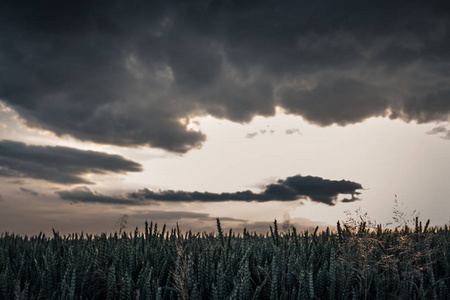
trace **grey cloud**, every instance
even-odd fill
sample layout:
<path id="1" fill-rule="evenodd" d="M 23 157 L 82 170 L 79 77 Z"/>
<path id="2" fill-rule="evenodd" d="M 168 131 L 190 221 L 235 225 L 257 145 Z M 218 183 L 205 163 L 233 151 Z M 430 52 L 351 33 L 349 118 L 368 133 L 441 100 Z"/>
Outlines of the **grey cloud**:
<path id="1" fill-rule="evenodd" d="M 308 198 L 313 201 L 326 204 L 331 206 L 337 203 L 339 195 L 351 195 L 351 198 L 345 198 L 341 202 L 351 202 L 361 200 L 355 196 L 360 194 L 357 190 L 363 189 L 362 185 L 358 183 L 345 180 L 337 181 L 325 179 L 318 177 L 298 175 L 278 180 L 274 183 L 266 185 L 263 191 L 259 193 L 255 193 L 249 190 L 230 193 L 195 192 L 167 190 L 153 191 L 148 189 L 144 189 L 122 196 L 106 196 L 93 191 L 86 187 L 78 187 L 71 190 L 55 192 L 64 200 L 68 200 L 76 202 L 128 205 L 148 205 L 157 202 L 212 202 L 235 201 L 257 202 L 276 201 L 292 201 Z"/>
<path id="2" fill-rule="evenodd" d="M 7 181 L 7 183 L 11 184 L 24 185 L 26 182 L 25 181 L 21 179 L 19 179 L 15 180 Z"/>
<path id="3" fill-rule="evenodd" d="M 449 129 L 444 137 L 441 138 L 448 140 L 450 140 L 450 131 Z"/>
<path id="4" fill-rule="evenodd" d="M 444 135 L 439 138 L 441 138 L 446 140 L 450 140 L 450 130 L 446 129 L 447 125 L 440 125 L 442 126 L 438 126 L 427 132 L 425 133 L 431 135 L 442 133 L 444 133 Z"/>
<path id="5" fill-rule="evenodd" d="M 284 132 L 288 135 L 291 135 L 295 133 L 296 133 L 300 135 L 301 135 L 301 134 L 300 130 L 296 128 L 291 128 L 293 129 L 288 129 Z"/>
<path id="6" fill-rule="evenodd" d="M 106 196 L 91 190 L 87 187 L 79 187 L 69 190 L 61 191 L 57 191 L 56 194 L 58 194 L 61 199 L 70 201 L 74 202 L 91 203 L 109 204 L 124 205 L 146 205 L 150 204 L 150 201 L 145 201 L 133 199 L 130 199 L 118 196 Z"/>
<path id="7" fill-rule="evenodd" d="M 352 124 L 374 116 L 387 116 L 408 121 L 428 122 L 446 120 L 450 114 L 449 89 L 450 39 L 449 2 L 442 0 L 420 1 L 296 1 L 198 1 L 194 2 L 174 1 L 161 2 L 112 0 L 107 2 L 83 1 L 47 1 L 45 5 L 35 1 L 3 1 L 0 5 L 0 33 L 3 39 L 0 54 L 0 98 L 15 109 L 26 121 L 29 126 L 48 129 L 59 135 L 68 134 L 79 139 L 124 146 L 147 145 L 182 153 L 201 146 L 206 138 L 203 133 L 187 129 L 184 118 L 209 114 L 237 122 L 248 122 L 255 116 L 271 116 L 277 106 L 320 126 Z"/>
<path id="8" fill-rule="evenodd" d="M 238 219 L 230 217 L 220 217 L 220 221 L 230 221 L 234 222 L 239 221 L 244 221 L 246 220 L 240 219 Z M 213 218 L 216 219 L 218 218 Z"/>
<path id="9" fill-rule="evenodd" d="M 431 130 L 425 133 L 431 135 L 433 135 L 434 134 L 447 132 L 446 126 L 442 126 L 444 125 L 436 127 Z"/>
<path id="10" fill-rule="evenodd" d="M 343 180 L 339 181 L 329 180 L 318 177 L 297 175 L 280 180 L 275 183 L 266 185 L 263 191 L 259 193 L 255 193 L 250 190 L 231 193 L 215 193 L 194 191 L 194 192 L 168 190 L 160 191 L 154 191 L 147 189 L 140 190 L 134 193 L 129 193 L 129 198 L 136 199 L 144 199 L 158 201 L 179 202 L 191 202 L 195 201 L 204 202 L 237 201 L 254 201 L 258 202 L 275 201 L 293 201 L 308 198 L 313 201 L 323 203 L 329 205 L 336 205 L 339 194 L 344 194 L 351 195 L 351 198 L 347 198 L 342 202 L 352 202 L 360 199 L 354 196 L 360 193 L 356 191 L 363 188 L 361 184 L 355 182 Z"/>
<path id="11" fill-rule="evenodd" d="M 268 131 L 264 129 L 263 130 L 259 130 L 259 132 L 255 132 L 247 133 L 245 137 L 249 139 L 251 139 L 255 137 L 260 134 L 264 135 L 264 133 L 265 135 Z M 275 130 L 270 130 L 270 133 L 273 133 L 274 131 Z"/>
<path id="12" fill-rule="evenodd" d="M 155 210 L 151 211 L 147 211 L 141 212 L 138 214 L 145 217 L 151 220 L 166 219 L 184 219 L 182 218 L 191 219 L 207 219 L 209 216 L 209 214 L 203 213 L 190 212 L 178 211 L 166 211 Z"/>
<path id="13" fill-rule="evenodd" d="M 10 177 L 42 179 L 52 182 L 64 184 L 77 184 L 81 183 L 90 184 L 93 183 L 82 176 L 91 173 L 96 174 L 138 172 L 142 170 L 141 165 L 135 162 L 118 155 L 113 155 L 101 152 L 80 150 L 68 147 L 27 145 L 20 142 L 5 140 L 0 141 L 0 176 Z"/>
<path id="14" fill-rule="evenodd" d="M 146 219 L 151 220 L 167 220 L 190 219 L 198 219 L 204 221 L 216 221 L 216 217 L 211 216 L 210 214 L 204 213 L 200 213 L 184 211 L 172 211 L 152 210 L 147 211 L 143 211 L 137 212 L 132 215 L 137 216 L 145 216 Z M 229 217 L 220 217 L 220 221 L 241 222 L 246 221 L 246 220 Z M 215 227 L 215 222 L 214 225 Z"/>
<path id="15" fill-rule="evenodd" d="M 22 187 L 21 186 L 20 191 L 21 191 L 25 193 L 29 194 L 33 196 L 40 196 L 38 195 L 40 194 L 35 191 L 34 190 Z"/>

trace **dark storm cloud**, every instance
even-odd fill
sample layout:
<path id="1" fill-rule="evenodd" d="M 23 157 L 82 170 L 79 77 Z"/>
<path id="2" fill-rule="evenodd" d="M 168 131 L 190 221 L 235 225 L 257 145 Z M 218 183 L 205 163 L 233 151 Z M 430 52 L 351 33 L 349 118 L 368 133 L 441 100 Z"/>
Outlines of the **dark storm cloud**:
<path id="1" fill-rule="evenodd" d="M 363 188 L 361 184 L 345 180 L 337 181 L 325 179 L 318 177 L 297 175 L 280 180 L 273 184 L 266 185 L 264 190 L 259 193 L 255 193 L 249 190 L 231 193 L 220 193 L 200 192 L 196 191 L 192 192 L 167 190 L 161 191 L 153 191 L 145 189 L 129 194 L 129 198 L 136 199 L 143 199 L 166 202 L 191 202 L 195 201 L 204 202 L 237 201 L 254 201 L 258 202 L 275 201 L 293 201 L 308 198 L 313 201 L 323 203 L 329 205 L 335 205 L 340 194 L 344 194 L 351 195 L 351 198 L 344 199 L 343 202 L 350 202 L 360 200 L 354 196 L 359 194 L 358 190 Z"/>
<path id="2" fill-rule="evenodd" d="M 80 150 L 72 148 L 56 146 L 43 146 L 29 145 L 19 142 L 3 140 L 0 143 L 0 176 L 41 179 L 57 183 L 65 184 L 92 183 L 82 176 L 89 173 L 99 174 L 114 173 L 137 172 L 142 170 L 141 165 L 135 162 L 118 155 L 113 155 L 101 152 Z"/>
<path id="3" fill-rule="evenodd" d="M 280 179 L 275 183 L 266 185 L 263 191 L 258 194 L 248 190 L 231 193 L 221 193 L 177 191 L 172 190 L 152 191 L 148 189 L 143 189 L 136 192 L 130 193 L 125 196 L 106 196 L 91 190 L 86 187 L 78 187 L 71 190 L 55 192 L 63 199 L 77 202 L 128 205 L 148 205 L 157 202 L 212 202 L 235 201 L 257 202 L 276 201 L 293 201 L 307 198 L 315 202 L 323 203 L 331 206 L 337 203 L 339 195 L 351 195 L 351 198 L 345 198 L 341 202 L 351 202 L 361 200 L 355 196 L 360 194 L 357 190 L 363 189 L 362 185 L 358 183 L 345 180 L 337 181 L 320 178 L 320 177 L 296 175 L 285 179 Z"/>
<path id="4" fill-rule="evenodd" d="M 296 91 L 296 88 L 289 88 L 285 90 L 282 96 L 282 106 L 290 113 L 301 115 L 311 122 L 324 126 L 327 126 L 336 123 L 340 125 L 345 125 L 358 122 L 368 117 L 384 115 L 388 107 L 388 102 L 382 95 L 380 89 L 358 80 L 346 78 L 327 78 L 312 89 Z"/>
<path id="5" fill-rule="evenodd" d="M 123 197 L 115 196 L 106 196 L 91 190 L 86 187 L 78 187 L 71 190 L 64 191 L 60 191 L 56 192 L 61 199 L 75 202 L 92 203 L 108 204 L 129 205 L 147 205 L 151 202 L 147 201 L 143 201 L 134 199 L 128 199 Z"/>
<path id="6" fill-rule="evenodd" d="M 450 112 L 449 72 L 450 60 L 450 2 L 442 0 L 418 1 L 331 1 L 268 1 L 147 1 L 1 1 L 0 9 L 0 98 L 15 109 L 26 121 L 29 126 L 45 128 L 60 135 L 69 134 L 81 140 L 128 146 L 148 144 L 175 152 L 185 152 L 201 145 L 205 138 L 202 133 L 189 130 L 185 119 L 208 114 L 238 122 L 248 122 L 255 116 L 272 116 L 277 105 L 320 126 L 352 124 L 373 116 L 386 116 L 421 122 L 446 120 Z"/>
<path id="7" fill-rule="evenodd" d="M 25 193 L 29 194 L 33 196 L 40 196 L 38 195 L 40 194 L 35 191 L 34 190 L 22 187 L 21 186 L 20 191 L 21 191 Z"/>

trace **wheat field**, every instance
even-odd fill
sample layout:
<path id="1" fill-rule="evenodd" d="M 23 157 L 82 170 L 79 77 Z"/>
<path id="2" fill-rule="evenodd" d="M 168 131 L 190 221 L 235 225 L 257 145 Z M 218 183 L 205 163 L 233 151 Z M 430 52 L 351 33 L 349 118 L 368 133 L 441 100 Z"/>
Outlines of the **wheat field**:
<path id="1" fill-rule="evenodd" d="M 180 233 L 178 228 L 167 230 L 165 226 L 158 228 L 157 224 L 145 223 L 144 231 L 124 232 L 107 235 L 74 234 L 62 236 L 55 231 L 52 237 L 41 234 L 31 237 L 3 233 L 0 238 L 0 299 L 7 299 L 246 299 L 450 299 L 450 253 L 449 248 L 450 234 L 448 226 L 429 228 L 428 223 L 424 226 L 416 219 L 414 226 L 391 229 L 384 229 L 379 225 L 373 229 L 367 222 L 337 224 L 337 230 L 321 230 L 298 232 L 293 228 L 281 233 L 275 221 L 266 234 L 245 231 L 238 233 L 224 232 L 218 219 L 216 233 Z"/>

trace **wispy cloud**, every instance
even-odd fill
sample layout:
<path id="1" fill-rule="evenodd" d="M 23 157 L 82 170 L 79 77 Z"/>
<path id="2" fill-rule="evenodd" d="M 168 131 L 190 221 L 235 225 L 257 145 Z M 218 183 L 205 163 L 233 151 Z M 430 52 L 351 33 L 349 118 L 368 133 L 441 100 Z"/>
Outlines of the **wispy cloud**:
<path id="1" fill-rule="evenodd" d="M 28 188 L 21 187 L 20 190 L 21 191 L 25 193 L 29 194 L 33 196 L 39 196 L 39 193 L 38 193 L 32 189 L 28 189 Z"/>
<path id="2" fill-rule="evenodd" d="M 245 137 L 248 139 L 251 139 L 257 136 L 259 134 L 256 132 L 252 132 L 254 133 L 247 133 Z"/>
<path id="3" fill-rule="evenodd" d="M 300 136 L 301 134 L 301 133 L 299 129 L 297 128 L 291 128 L 293 129 L 288 129 L 284 132 L 288 135 L 291 135 L 295 133 L 299 134 Z"/>
<path id="4" fill-rule="evenodd" d="M 264 135 L 267 133 L 273 134 L 276 131 L 274 130 L 261 129 L 261 130 L 249 133 L 247 133 L 245 137 L 249 139 L 251 139 L 259 135 L 259 134 Z"/>
<path id="5" fill-rule="evenodd" d="M 152 210 L 145 210 L 133 213 L 134 216 L 145 216 L 146 219 L 151 220 L 169 220 L 192 219 L 197 219 L 203 221 L 213 221 L 213 226 L 215 226 L 215 222 L 217 217 L 211 216 L 210 214 L 184 211 L 174 211 Z M 221 217 L 220 220 L 223 221 L 240 222 L 244 222 L 247 220 L 228 217 Z"/>
<path id="6" fill-rule="evenodd" d="M 426 134 L 433 135 L 441 133 L 445 134 L 439 137 L 446 140 L 450 140 L 450 129 L 447 129 L 448 124 L 444 125 L 442 125 L 435 127 L 426 133 Z"/>
<path id="7" fill-rule="evenodd" d="M 447 132 L 446 126 L 442 125 L 437 127 L 436 127 L 431 130 L 425 133 L 431 135 L 441 133 Z"/>
<path id="8" fill-rule="evenodd" d="M 450 131 L 449 129 L 446 133 L 446 135 L 442 137 L 443 139 L 450 140 Z"/>
<path id="9" fill-rule="evenodd" d="M 20 185 L 24 185 L 26 183 L 25 180 L 19 179 L 15 179 L 17 180 L 11 180 L 7 181 L 7 183 L 12 184 Z"/>

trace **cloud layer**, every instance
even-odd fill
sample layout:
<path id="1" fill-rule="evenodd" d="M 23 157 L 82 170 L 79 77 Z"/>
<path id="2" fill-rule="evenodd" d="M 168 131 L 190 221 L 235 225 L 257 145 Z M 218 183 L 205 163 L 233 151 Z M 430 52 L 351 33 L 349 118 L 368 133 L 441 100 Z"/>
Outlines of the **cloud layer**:
<path id="1" fill-rule="evenodd" d="M 189 118 L 208 114 L 238 122 L 248 122 L 255 116 L 273 116 L 277 105 L 320 126 L 352 124 L 373 116 L 386 116 L 422 122 L 447 120 L 450 112 L 449 68 L 450 64 L 450 3 L 444 0 L 416 1 L 284 1 L 280 2 L 267 0 L 249 1 L 220 0 L 191 2 L 179 1 L 53 1 L 42 3 L 34 1 L 3 1 L 0 5 L 0 34 L 3 38 L 0 53 L 0 98 L 13 107 L 27 122 L 29 126 L 45 128 L 59 134 L 70 134 L 78 139 L 125 146 L 148 145 L 177 152 L 185 152 L 200 146 L 206 137 L 200 132 L 189 130 L 187 124 Z"/>
<path id="2" fill-rule="evenodd" d="M 115 197 L 105 196 L 92 191 L 87 188 L 78 188 L 67 191 L 61 191 L 57 192 L 61 199 L 82 202 L 113 204 L 142 205 L 157 202 L 197 202 L 248 201 L 262 202 L 271 201 L 293 201 L 301 199 L 309 199 L 312 201 L 332 205 L 337 203 L 339 195 L 351 195 L 351 198 L 344 198 L 341 202 L 351 202 L 359 200 L 355 195 L 359 195 L 358 190 L 363 189 L 362 185 L 358 183 L 344 180 L 339 181 L 329 180 L 318 177 L 297 175 L 284 179 L 280 179 L 275 183 L 266 185 L 265 189 L 258 194 L 248 190 L 231 193 L 222 193 L 175 191 L 171 190 L 155 191 L 147 189 L 143 189 L 125 196 Z"/>
<path id="3" fill-rule="evenodd" d="M 101 152 L 79 150 L 72 148 L 56 146 L 45 146 L 29 145 L 19 142 L 3 140 L 0 143 L 0 176 L 8 177 L 29 178 L 40 179 L 56 183 L 65 184 L 89 184 L 93 183 L 82 176 L 91 173 L 96 174 L 138 172 L 142 170 L 141 165 L 135 162 L 118 155 L 113 155 Z"/>

